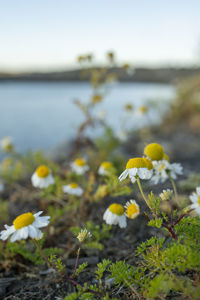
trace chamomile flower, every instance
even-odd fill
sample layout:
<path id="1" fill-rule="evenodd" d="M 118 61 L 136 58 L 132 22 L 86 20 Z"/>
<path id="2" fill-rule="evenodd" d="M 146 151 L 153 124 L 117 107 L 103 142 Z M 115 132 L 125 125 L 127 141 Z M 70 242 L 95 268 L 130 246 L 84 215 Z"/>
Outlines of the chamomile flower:
<path id="1" fill-rule="evenodd" d="M 189 196 L 191 197 L 189 197 L 190 199 L 193 203 L 191 206 L 191 208 L 196 210 L 196 211 L 200 216 L 200 187 L 197 187 L 196 190 L 196 194 L 195 192 L 191 193 L 193 194 Z"/>
<path id="2" fill-rule="evenodd" d="M 79 187 L 77 183 L 71 183 L 67 185 L 64 185 L 62 188 L 64 193 L 67 193 L 72 195 L 81 196 L 83 194 L 83 190 L 80 186 Z"/>
<path id="3" fill-rule="evenodd" d="M 43 165 L 42 165 L 38 167 L 34 173 L 31 178 L 32 184 L 34 187 L 43 188 L 47 188 L 47 187 L 55 182 L 50 170 L 47 166 Z"/>
<path id="4" fill-rule="evenodd" d="M 1 147 L 4 152 L 8 152 L 13 150 L 14 147 L 12 142 L 12 138 L 8 136 L 7 136 L 3 138 L 2 138 L 0 142 L 1 142 Z"/>
<path id="5" fill-rule="evenodd" d="M 86 229 L 81 229 L 81 230 L 78 235 L 77 238 L 78 239 L 80 243 L 84 242 L 85 239 L 93 237 L 92 236 L 92 234 Z"/>
<path id="6" fill-rule="evenodd" d="M 133 219 L 137 217 L 139 215 L 140 211 L 139 206 L 136 202 L 136 201 L 131 199 L 131 200 L 126 203 L 125 206 L 125 213 L 127 217 Z"/>
<path id="7" fill-rule="evenodd" d="M 158 161 L 163 159 L 164 154 L 164 150 L 162 146 L 160 144 L 156 143 L 153 143 L 149 144 L 145 147 L 144 152 L 144 153 L 147 157 L 153 161 Z"/>
<path id="8" fill-rule="evenodd" d="M 163 190 L 161 194 L 160 192 L 160 195 L 159 195 L 162 201 L 166 201 L 170 200 L 173 194 L 173 191 L 170 189 L 165 189 L 167 190 Z"/>
<path id="9" fill-rule="evenodd" d="M 89 170 L 89 166 L 87 165 L 85 160 L 82 158 L 78 158 L 73 162 L 71 163 L 71 167 L 73 172 L 79 175 L 83 175 L 85 172 Z"/>
<path id="10" fill-rule="evenodd" d="M 98 174 L 104 176 L 104 175 L 108 175 L 112 172 L 113 168 L 114 168 L 112 163 L 110 162 L 104 161 L 106 162 L 103 162 L 100 166 L 98 170 Z"/>
<path id="11" fill-rule="evenodd" d="M 15 219 L 12 226 L 5 225 L 6 230 L 1 231 L 0 234 L 0 239 L 5 240 L 11 235 L 10 242 L 14 242 L 21 239 L 26 239 L 29 237 L 35 239 L 39 239 L 42 237 L 42 233 L 39 229 L 45 227 L 49 224 L 49 216 L 45 216 L 41 217 L 39 216 L 44 212 L 40 211 L 38 212 L 39 213 L 33 214 L 29 212 L 22 214 Z"/>
<path id="12" fill-rule="evenodd" d="M 124 180 L 128 175 L 133 183 L 135 183 L 137 176 L 141 179 L 143 179 L 147 180 L 151 178 L 153 173 L 152 168 L 153 170 L 153 166 L 151 162 L 151 161 L 145 158 L 131 158 L 127 163 L 126 168 L 119 177 L 120 182 L 121 181 Z"/>
<path id="13" fill-rule="evenodd" d="M 152 162 L 154 167 L 155 174 L 151 177 L 153 178 L 151 179 L 154 184 L 158 184 L 159 182 L 163 183 L 164 182 L 171 177 L 172 179 L 176 179 L 177 177 L 177 175 L 181 175 L 182 173 L 182 168 L 181 164 L 177 163 L 170 163 L 166 160 L 161 160 L 159 161 L 154 161 Z"/>
<path id="14" fill-rule="evenodd" d="M 112 204 L 108 207 L 103 216 L 103 221 L 104 219 L 106 223 L 110 225 L 119 225 L 120 228 L 125 228 L 127 225 L 126 217 L 124 213 L 124 209 L 122 205 L 114 203 L 115 204 Z"/>

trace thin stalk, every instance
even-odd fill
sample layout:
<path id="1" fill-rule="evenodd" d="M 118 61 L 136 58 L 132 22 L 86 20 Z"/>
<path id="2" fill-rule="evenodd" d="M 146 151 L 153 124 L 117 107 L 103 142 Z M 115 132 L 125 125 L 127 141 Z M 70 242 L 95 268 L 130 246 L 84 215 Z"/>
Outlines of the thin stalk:
<path id="1" fill-rule="evenodd" d="M 174 191 L 175 198 L 176 202 L 178 199 L 178 195 L 176 185 L 174 181 L 170 175 L 169 177 Z"/>
<path id="2" fill-rule="evenodd" d="M 79 259 L 81 247 L 82 244 L 80 242 L 80 245 L 77 251 L 77 255 L 75 263 L 74 270 L 72 276 L 73 279 L 75 276 L 76 271 L 78 266 Z"/>
<path id="3" fill-rule="evenodd" d="M 143 191 L 140 181 L 139 177 L 137 175 L 137 180 L 136 178 L 138 186 L 141 194 L 143 198 L 150 210 L 151 210 L 151 207 L 150 207 L 146 198 Z"/>
<path id="4" fill-rule="evenodd" d="M 38 241 L 35 239 L 33 239 L 33 241 L 41 255 L 47 264 L 47 265 L 51 267 L 57 271 L 57 269 L 55 265 L 50 262 L 43 252 L 39 245 Z"/>

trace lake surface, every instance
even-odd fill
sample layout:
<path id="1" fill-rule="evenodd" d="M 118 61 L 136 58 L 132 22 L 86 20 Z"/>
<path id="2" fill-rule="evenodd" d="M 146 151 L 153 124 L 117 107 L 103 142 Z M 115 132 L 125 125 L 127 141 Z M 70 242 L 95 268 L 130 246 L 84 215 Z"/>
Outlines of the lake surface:
<path id="1" fill-rule="evenodd" d="M 23 82 L 19 83 L 0 83 L 0 107 L 1 111 L 0 124 L 0 138 L 7 136 L 13 137 L 15 145 L 21 153 L 29 149 L 37 149 L 50 150 L 74 136 L 77 128 L 80 123 L 84 119 L 82 114 L 74 104 L 73 99 L 79 99 L 87 102 L 91 93 L 91 89 L 88 83 L 29 83 Z M 127 127 L 134 126 L 138 128 L 145 124 L 145 120 L 140 116 L 136 114 L 131 116 L 124 112 L 123 108 L 126 102 L 132 103 L 136 107 L 147 104 L 152 100 L 159 105 L 159 110 L 163 112 L 174 94 L 174 89 L 171 85 L 159 84 L 133 83 L 115 83 L 108 93 L 103 103 L 97 105 L 96 112 L 98 115 L 98 111 L 105 110 L 107 114 L 106 119 L 116 132 L 119 130 L 121 125 L 126 123 Z M 155 110 L 150 113 L 148 119 L 154 122 L 159 122 L 161 114 Z M 96 131 L 88 133 L 95 135 Z"/>

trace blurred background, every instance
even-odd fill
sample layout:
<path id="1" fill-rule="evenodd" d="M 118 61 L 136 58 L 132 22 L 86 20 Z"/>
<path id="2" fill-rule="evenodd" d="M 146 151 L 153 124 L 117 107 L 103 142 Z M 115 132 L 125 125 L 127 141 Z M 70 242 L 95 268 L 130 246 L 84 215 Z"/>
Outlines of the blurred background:
<path id="1" fill-rule="evenodd" d="M 199 71 L 200 37 L 200 20 L 199 16 L 200 4 L 198 0 L 167 1 L 151 0 L 98 1 L 90 0 L 81 1 L 43 0 L 0 1 L 0 38 L 1 42 L 0 53 L 0 106 L 1 110 L 0 127 L 0 139 L 5 136 L 11 136 L 18 150 L 24 152 L 29 149 L 35 150 L 40 149 L 51 151 L 64 142 L 75 137 L 78 127 L 84 120 L 84 115 L 73 101 L 81 101 L 84 105 L 94 94 L 94 85 L 90 82 L 91 75 L 82 71 L 86 70 L 101 71 L 105 68 L 116 75 L 111 80 L 104 82 L 104 100 L 94 107 L 93 114 L 100 119 L 104 118 L 116 134 L 123 130 L 137 129 L 150 124 L 159 124 L 172 106 L 172 101 L 180 99 L 180 93 L 177 89 L 177 84 L 187 81 L 187 88 L 185 92 L 181 86 L 181 97 L 185 102 L 176 107 L 186 108 L 182 116 L 188 115 L 189 110 L 188 105 L 194 97 L 194 112 L 199 108 L 199 84 L 198 75 Z M 132 105 L 135 113 L 130 116 L 124 109 L 127 103 Z M 96 136 L 99 129 L 89 128 L 87 134 L 91 136 Z M 193 123 L 195 128 L 199 128 L 199 113 Z M 142 117 L 142 111 L 146 112 L 144 107 L 148 107 L 148 117 Z M 98 93 L 102 93 L 102 86 L 98 87 Z"/>

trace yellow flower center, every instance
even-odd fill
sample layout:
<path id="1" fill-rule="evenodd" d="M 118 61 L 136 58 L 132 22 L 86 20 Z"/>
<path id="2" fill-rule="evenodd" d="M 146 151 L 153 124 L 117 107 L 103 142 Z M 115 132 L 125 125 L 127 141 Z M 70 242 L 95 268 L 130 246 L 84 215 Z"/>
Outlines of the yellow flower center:
<path id="1" fill-rule="evenodd" d="M 137 168 L 147 168 L 147 166 L 145 160 L 142 158 L 131 158 L 133 159 L 129 159 L 128 163 L 127 161 L 126 169 Z"/>
<path id="2" fill-rule="evenodd" d="M 100 165 L 105 169 L 109 169 L 113 167 L 112 163 L 110 162 L 104 162 Z"/>
<path id="3" fill-rule="evenodd" d="M 139 212 L 139 208 L 138 207 L 135 203 L 131 203 L 127 208 L 126 213 L 129 218 L 133 218 L 133 216 Z"/>
<path id="4" fill-rule="evenodd" d="M 158 172 L 159 170 L 160 172 L 165 168 L 165 164 L 164 163 L 158 168 Z"/>
<path id="5" fill-rule="evenodd" d="M 130 111 L 134 110 L 133 109 L 133 107 L 131 103 L 127 103 L 125 106 L 125 110 Z"/>
<path id="6" fill-rule="evenodd" d="M 200 195 L 198 198 L 198 203 L 200 207 Z"/>
<path id="7" fill-rule="evenodd" d="M 143 158 L 145 162 L 147 167 L 149 170 L 153 169 L 153 165 L 151 161 L 147 158 Z"/>
<path id="8" fill-rule="evenodd" d="M 86 163 L 84 159 L 80 158 L 79 158 L 75 160 L 75 164 L 78 166 L 82 166 L 81 167 L 86 165 Z"/>
<path id="9" fill-rule="evenodd" d="M 98 94 L 94 94 L 96 95 L 93 95 L 92 99 L 92 103 L 98 103 L 102 101 L 102 96 Z"/>
<path id="10" fill-rule="evenodd" d="M 50 172 L 48 167 L 44 165 L 40 166 L 39 166 L 36 171 L 36 172 L 38 176 L 38 177 L 43 178 L 47 177 L 48 176 Z"/>
<path id="11" fill-rule="evenodd" d="M 139 106 L 139 111 L 144 114 L 147 113 L 148 108 L 145 106 L 141 106 L 140 108 Z"/>
<path id="12" fill-rule="evenodd" d="M 25 213 L 17 217 L 13 222 L 13 224 L 16 230 L 17 230 L 32 224 L 34 222 L 35 218 L 33 214 L 29 212 L 27 213 Z"/>
<path id="13" fill-rule="evenodd" d="M 73 190 L 74 189 L 78 187 L 78 184 L 76 183 L 71 183 L 70 186 Z"/>
<path id="14" fill-rule="evenodd" d="M 165 153 L 164 152 L 163 159 L 164 159 L 168 161 L 169 161 L 169 156 Z"/>
<path id="15" fill-rule="evenodd" d="M 144 154 L 150 158 L 150 159 L 154 161 L 154 160 L 158 161 L 162 159 L 164 154 L 164 152 L 163 148 L 160 144 L 154 143 L 147 145 L 144 150 Z"/>
<path id="16" fill-rule="evenodd" d="M 111 204 L 109 207 L 109 209 L 111 212 L 120 216 L 124 214 L 124 209 L 122 205 L 118 204 Z"/>

